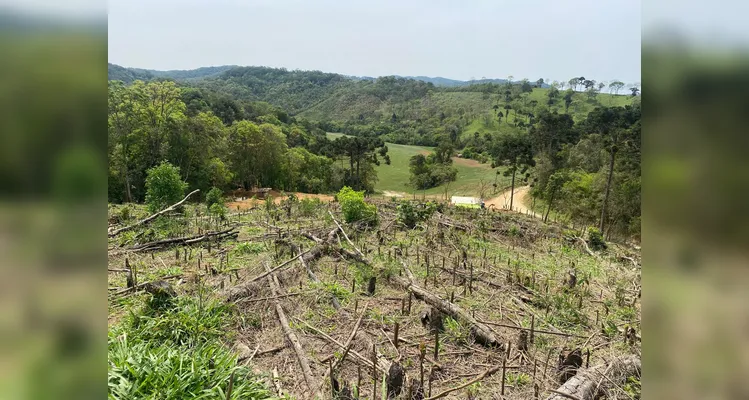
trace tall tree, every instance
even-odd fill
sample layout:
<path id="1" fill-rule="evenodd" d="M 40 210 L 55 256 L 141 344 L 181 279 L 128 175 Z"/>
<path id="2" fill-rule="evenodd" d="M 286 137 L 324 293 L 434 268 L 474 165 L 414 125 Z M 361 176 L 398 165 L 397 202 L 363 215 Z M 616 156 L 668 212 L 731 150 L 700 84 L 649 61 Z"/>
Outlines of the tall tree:
<path id="1" fill-rule="evenodd" d="M 511 191 L 510 208 L 512 209 L 513 205 L 516 174 L 519 169 L 523 175 L 531 167 L 535 164 L 530 137 L 524 133 L 500 134 L 495 138 L 491 152 L 494 159 L 492 167 L 496 167 L 502 165 L 507 165 L 508 169 L 504 172 L 505 176 L 512 176 L 511 183 Z"/>
<path id="2" fill-rule="evenodd" d="M 627 141 L 634 131 L 631 129 L 640 119 L 641 110 L 639 105 L 620 107 L 608 108 L 597 108 L 589 114 L 583 124 L 583 129 L 589 132 L 594 132 L 600 135 L 604 138 L 605 146 L 606 150 L 609 154 L 609 164 L 607 173 L 605 193 L 601 209 L 599 224 L 599 229 L 603 232 L 606 219 L 606 212 L 609 200 L 611 189 L 615 163 L 617 154 L 623 143 Z"/>
<path id="3" fill-rule="evenodd" d="M 626 85 L 622 82 L 617 80 L 613 80 L 609 85 L 610 93 L 613 92 L 613 94 L 618 94 L 618 92 Z"/>

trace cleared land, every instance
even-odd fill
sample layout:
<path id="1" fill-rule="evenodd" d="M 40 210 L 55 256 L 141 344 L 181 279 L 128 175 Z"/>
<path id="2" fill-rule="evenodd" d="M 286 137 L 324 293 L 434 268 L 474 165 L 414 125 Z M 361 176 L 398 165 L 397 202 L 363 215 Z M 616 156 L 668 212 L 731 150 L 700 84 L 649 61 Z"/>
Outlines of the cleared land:
<path id="1" fill-rule="evenodd" d="M 199 337 L 233 351 L 235 358 L 216 360 L 216 366 L 237 365 L 235 392 L 250 371 L 257 393 L 279 392 L 304 400 L 317 392 L 330 399 L 330 365 L 336 365 L 333 375 L 341 386 L 358 386 L 361 398 L 373 399 L 372 356 L 377 353 L 377 382 L 381 384 L 395 362 L 403 369 L 407 384 L 419 381 L 422 364 L 426 396 L 453 389 L 444 399 L 493 398 L 504 390 L 504 399 L 533 399 L 536 384 L 542 399 L 561 386 L 557 358 L 573 359 L 580 354 L 578 367 L 593 366 L 618 357 L 640 353 L 640 275 L 638 252 L 611 244 L 607 250 L 594 252 L 561 227 L 516 213 L 448 208 L 409 230 L 396 221 L 395 203 L 378 201 L 379 226 L 367 229 L 344 223 L 337 203 L 305 208 L 301 203 L 229 214 L 222 220 L 205 218 L 205 205 L 188 205 L 184 214 L 173 214 L 109 240 L 109 310 L 110 334 L 110 359 L 135 336 L 136 326 L 160 320 L 145 333 L 152 344 L 162 336 Z M 176 299 L 155 308 L 152 295 L 138 289 L 126 290 L 127 264 L 137 271 L 138 284 L 161 280 L 169 282 Z M 177 377 L 195 368 L 208 372 L 213 364 L 188 341 L 171 345 L 182 361 L 171 364 Z M 110 384 L 127 391 L 129 380 L 137 380 L 139 353 L 133 353 L 119 375 L 110 376 Z M 209 240 L 175 243 L 143 251 L 150 242 L 227 230 L 238 233 Z M 222 370 L 223 378 L 212 388 L 217 398 L 231 386 L 228 370 Z M 440 334 L 429 331 L 437 308 L 443 310 Z M 132 211 L 123 225 L 146 216 L 141 206 L 130 206 Z M 610 388 L 624 399 L 632 389 L 622 381 Z M 110 216 L 122 215 L 122 206 L 110 206 Z M 308 251 L 302 261 L 293 259 L 297 251 Z M 367 293 L 371 277 L 377 281 L 373 293 Z M 337 228 L 341 222 L 346 235 Z"/>
<path id="2" fill-rule="evenodd" d="M 482 164 L 474 160 L 470 160 L 453 157 L 453 164 L 458 171 L 457 180 L 449 185 L 449 196 L 457 195 L 474 196 L 479 196 L 482 179 L 485 184 L 487 197 L 497 193 L 501 190 L 510 185 L 510 177 L 504 177 L 501 173 L 503 169 L 499 168 L 493 169 L 487 164 Z M 380 192 L 389 191 L 412 195 L 415 191 L 408 185 L 410 176 L 409 163 L 412 156 L 419 154 L 427 154 L 433 151 L 433 147 L 403 145 L 387 143 L 388 151 L 391 161 L 391 165 L 382 164 L 376 167 L 378 181 L 375 186 L 375 190 Z M 444 184 L 437 187 L 415 193 L 417 197 L 422 195 L 444 197 Z M 328 133 L 329 138 L 334 139 L 344 135 L 339 133 Z M 492 185 L 496 178 L 497 191 L 493 190 Z M 497 171 L 501 172 L 497 175 Z"/>

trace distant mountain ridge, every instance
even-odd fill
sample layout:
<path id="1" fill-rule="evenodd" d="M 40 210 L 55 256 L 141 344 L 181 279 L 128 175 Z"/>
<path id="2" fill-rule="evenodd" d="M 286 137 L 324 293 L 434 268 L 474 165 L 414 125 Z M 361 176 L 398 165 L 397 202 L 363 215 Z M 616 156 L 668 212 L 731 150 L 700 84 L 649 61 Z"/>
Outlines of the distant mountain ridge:
<path id="1" fill-rule="evenodd" d="M 110 79 L 124 80 L 127 83 L 131 82 L 130 78 L 143 79 L 165 78 L 179 80 L 192 80 L 205 78 L 215 76 L 227 71 L 238 68 L 251 68 L 234 65 L 229 65 L 205 67 L 189 70 L 159 70 L 136 68 L 129 68 L 109 63 Z M 475 84 L 493 83 L 500 84 L 506 83 L 508 79 L 481 79 L 464 81 L 442 77 L 414 76 L 410 76 L 392 75 L 398 78 L 410 79 L 430 83 L 439 87 L 452 87 L 467 86 Z M 377 79 L 376 77 L 335 74 L 351 80 L 360 81 L 373 81 Z M 542 87 L 550 87 L 545 82 Z M 123 77 L 127 79 L 116 78 L 117 76 Z M 113 71 L 115 78 L 112 78 Z M 514 84 L 520 81 L 513 81 Z"/>

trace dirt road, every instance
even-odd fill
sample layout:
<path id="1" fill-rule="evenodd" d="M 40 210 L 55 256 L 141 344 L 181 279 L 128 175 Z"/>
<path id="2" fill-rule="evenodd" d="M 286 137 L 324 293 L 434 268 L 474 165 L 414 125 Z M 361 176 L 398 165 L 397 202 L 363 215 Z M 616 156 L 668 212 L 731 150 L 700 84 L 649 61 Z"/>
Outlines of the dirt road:
<path id="1" fill-rule="evenodd" d="M 524 214 L 529 213 L 536 217 L 541 217 L 539 214 L 532 212 L 528 206 L 532 200 L 530 194 L 530 186 L 524 186 L 522 187 L 516 187 L 514 191 L 513 202 L 513 210 Z M 496 197 L 486 200 L 485 203 L 486 207 L 491 208 L 492 205 L 494 209 L 508 209 L 510 204 L 511 190 L 509 189 L 500 194 Z"/>

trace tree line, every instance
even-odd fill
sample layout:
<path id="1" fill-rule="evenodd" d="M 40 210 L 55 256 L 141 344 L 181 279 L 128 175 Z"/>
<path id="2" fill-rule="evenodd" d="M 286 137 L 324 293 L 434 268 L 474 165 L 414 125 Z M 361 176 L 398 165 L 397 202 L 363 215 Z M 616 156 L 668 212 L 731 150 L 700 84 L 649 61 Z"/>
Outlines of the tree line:
<path id="1" fill-rule="evenodd" d="M 142 202 L 145 198 L 145 183 L 148 169 L 166 162 L 178 168 L 181 177 L 191 189 L 200 189 L 205 194 L 212 186 L 224 190 L 239 188 L 271 187 L 283 190 L 315 193 L 336 191 L 345 186 L 372 192 L 376 178 L 373 166 L 382 161 L 389 163 L 387 148 L 380 138 L 343 138 L 331 141 L 316 124 L 291 117 L 281 109 L 262 102 L 238 102 L 221 94 L 203 89 L 178 86 L 175 82 L 165 80 L 144 82 L 136 80 L 129 86 L 120 81 L 110 81 L 108 87 L 108 152 L 109 166 L 108 197 L 111 202 Z M 348 160 L 348 166 L 337 161 Z"/>

